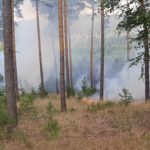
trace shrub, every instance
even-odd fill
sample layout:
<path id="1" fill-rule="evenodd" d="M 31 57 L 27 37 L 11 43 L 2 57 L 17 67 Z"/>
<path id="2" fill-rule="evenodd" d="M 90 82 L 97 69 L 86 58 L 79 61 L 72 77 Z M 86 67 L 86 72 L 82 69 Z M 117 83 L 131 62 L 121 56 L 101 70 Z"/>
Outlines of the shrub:
<path id="1" fill-rule="evenodd" d="M 75 92 L 73 87 L 70 86 L 68 87 L 67 88 L 68 97 L 73 96 L 75 96 Z"/>
<path id="2" fill-rule="evenodd" d="M 122 106 L 128 106 L 131 102 L 133 99 L 132 94 L 129 92 L 130 91 L 125 88 L 123 88 L 122 91 L 122 93 L 119 93 L 119 95 L 121 98 L 121 102 L 119 102 L 119 105 Z"/>
<path id="3" fill-rule="evenodd" d="M 53 117 L 51 116 L 57 111 L 54 107 L 51 101 L 49 101 L 48 104 L 47 108 L 47 112 L 49 116 L 49 117 Z"/>
<path id="4" fill-rule="evenodd" d="M 19 107 L 19 110 L 20 114 L 25 115 L 32 113 L 30 114 L 34 115 L 35 118 L 36 116 L 36 110 L 34 106 L 33 105 L 33 101 L 35 97 L 34 95 L 30 94 L 23 94 L 25 95 L 21 96 Z"/>
<path id="5" fill-rule="evenodd" d="M 80 100 L 84 97 L 88 97 L 91 96 L 96 93 L 96 90 L 97 89 L 88 87 L 88 82 L 85 76 L 84 78 L 81 82 L 81 84 L 82 90 L 76 93 L 78 94 L 76 95 L 78 100 Z"/>
<path id="6" fill-rule="evenodd" d="M 130 91 L 125 88 L 123 88 L 122 91 L 122 93 L 119 93 L 119 95 L 121 98 L 121 100 L 125 100 L 128 101 L 126 100 L 130 101 L 134 99 L 133 98 L 130 92 L 128 92 Z"/>
<path id="7" fill-rule="evenodd" d="M 79 91 L 79 93 L 78 91 L 76 96 L 78 100 L 80 100 L 84 97 L 82 91 Z"/>
<path id="8" fill-rule="evenodd" d="M 47 96 L 48 94 L 46 90 L 44 89 L 42 89 L 41 85 L 39 85 L 38 92 L 41 98 L 43 98 Z"/>
<path id="9" fill-rule="evenodd" d="M 13 122 L 13 120 L 8 114 L 6 109 L 2 107 L 0 107 L 0 128 L 4 128 L 5 127 L 11 123 Z"/>
<path id="10" fill-rule="evenodd" d="M 44 127 L 44 132 L 48 139 L 54 140 L 58 138 L 60 134 L 60 127 L 57 120 L 52 119 L 47 122 L 47 123 Z"/>

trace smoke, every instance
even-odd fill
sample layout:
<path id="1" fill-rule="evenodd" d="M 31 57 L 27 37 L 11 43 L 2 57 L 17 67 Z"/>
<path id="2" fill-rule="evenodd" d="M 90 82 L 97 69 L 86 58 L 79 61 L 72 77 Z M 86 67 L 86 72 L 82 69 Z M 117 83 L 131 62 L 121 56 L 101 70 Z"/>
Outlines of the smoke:
<path id="1" fill-rule="evenodd" d="M 107 99 L 111 99 L 115 100 L 121 98 L 117 95 L 123 91 L 120 91 L 124 88 L 128 89 L 129 91 L 132 95 L 134 99 L 139 100 L 143 100 L 144 98 L 144 81 L 141 79 L 140 81 L 139 79 L 141 72 L 140 73 L 141 68 L 140 68 L 141 66 L 139 65 L 135 67 L 131 68 L 129 68 L 129 64 L 126 64 L 123 68 L 117 75 L 113 77 L 108 79 L 106 77 L 106 81 L 105 86 L 106 90 L 105 95 Z"/>
<path id="2" fill-rule="evenodd" d="M 107 30 L 105 31 L 106 43 L 106 49 L 105 72 L 105 98 L 114 100 L 119 99 L 118 94 L 122 88 L 127 88 L 132 94 L 135 99 L 143 99 L 144 95 L 144 82 L 138 79 L 140 75 L 140 66 L 128 69 L 129 64 L 126 63 L 126 42 L 125 35 L 118 37 L 114 32 L 115 27 L 117 23 L 114 17 L 107 22 Z M 36 16 L 35 9 L 30 1 L 31 0 L 26 0 L 21 8 L 24 18 L 16 18 L 17 23 L 16 30 L 16 39 L 17 61 L 19 84 L 19 86 L 25 88 L 26 91 L 29 91 L 33 88 L 37 90 L 39 86 L 40 82 L 40 78 L 39 65 L 37 35 L 36 20 Z M 76 20 L 72 19 L 71 32 L 72 47 L 73 63 L 73 77 L 75 88 L 80 91 L 81 88 L 81 82 L 85 76 L 89 81 L 90 55 L 89 57 L 90 45 L 91 19 L 89 12 L 85 8 L 85 12 L 82 11 L 82 15 Z M 50 92 L 54 92 L 56 89 L 56 80 L 59 76 L 59 54 L 58 31 L 58 24 L 57 17 L 50 19 L 43 14 L 41 14 L 40 17 L 41 45 L 42 43 L 42 56 L 43 62 L 44 78 L 46 89 Z M 100 65 L 99 66 L 100 60 L 100 16 L 96 15 L 95 18 L 95 29 L 94 46 L 95 54 L 94 52 L 95 60 L 95 81 L 97 89 L 99 89 Z M 54 47 L 57 61 L 58 70 L 58 74 L 56 75 L 55 67 L 54 52 Z M 98 93 L 93 97 L 98 99 Z M 2 63 L 3 60 L 0 53 L 0 59 Z M 0 68 L 4 64 L 0 63 Z"/>

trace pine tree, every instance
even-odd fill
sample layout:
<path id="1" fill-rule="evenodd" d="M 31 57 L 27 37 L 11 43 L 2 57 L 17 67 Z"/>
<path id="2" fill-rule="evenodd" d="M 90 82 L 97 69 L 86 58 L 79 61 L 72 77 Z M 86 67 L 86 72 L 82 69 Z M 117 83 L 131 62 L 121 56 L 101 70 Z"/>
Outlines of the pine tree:
<path id="1" fill-rule="evenodd" d="M 105 31 L 104 26 L 104 0 L 101 0 L 101 57 L 100 72 L 100 100 L 103 100 L 104 96 L 104 55 L 105 57 L 104 48 L 104 43 L 105 45 L 104 40 L 104 29 Z"/>
<path id="2" fill-rule="evenodd" d="M 15 74 L 14 67 L 14 47 L 13 40 L 14 36 L 13 25 L 14 20 L 13 15 L 12 13 L 14 8 L 13 7 L 13 0 L 3 0 L 3 24 L 4 42 L 4 57 L 5 71 L 6 89 L 6 95 L 8 108 L 8 112 L 11 117 L 15 119 L 14 125 L 18 124 L 17 123 L 18 118 L 17 115 L 17 106 L 16 101 L 17 97 L 16 96 L 15 81 L 14 72 Z"/>
<path id="3" fill-rule="evenodd" d="M 39 89 L 40 90 L 40 94 L 43 96 L 44 96 L 46 92 L 44 84 L 44 78 L 43 71 L 42 56 L 41 41 L 40 27 L 39 12 L 39 0 L 36 0 L 36 13 L 37 27 L 38 42 L 39 57 L 40 72 L 40 77 L 41 81 Z"/>
<path id="4" fill-rule="evenodd" d="M 59 36 L 60 52 L 60 88 L 61 104 L 61 110 L 62 112 L 66 112 L 66 103 L 65 88 L 65 74 L 64 76 L 65 72 L 64 57 L 64 37 L 63 22 L 63 13 L 62 0 L 58 0 L 58 15 L 59 19 L 58 17 L 59 21 Z"/>

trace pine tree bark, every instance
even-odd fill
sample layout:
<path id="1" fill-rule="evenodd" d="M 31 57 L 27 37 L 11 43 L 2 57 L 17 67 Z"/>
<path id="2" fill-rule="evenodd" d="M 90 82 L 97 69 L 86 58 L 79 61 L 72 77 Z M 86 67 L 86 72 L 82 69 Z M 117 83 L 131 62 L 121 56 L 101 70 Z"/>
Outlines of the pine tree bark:
<path id="1" fill-rule="evenodd" d="M 127 43 L 127 61 L 131 60 L 130 59 L 130 32 L 128 28 L 127 31 L 127 37 L 126 35 Z M 129 9 L 129 1 L 127 0 L 127 12 Z"/>
<path id="2" fill-rule="evenodd" d="M 18 81 L 17 68 L 16 53 L 16 47 L 15 43 L 16 45 L 15 36 L 15 24 L 13 20 L 12 31 L 13 29 L 13 41 L 14 51 L 13 55 L 14 67 L 14 74 L 15 86 L 16 94 L 17 102 L 19 100 L 19 96 Z M 12 1 L 12 6 L 13 10 L 12 8 L 12 15 L 14 21 L 14 4 Z"/>
<path id="3" fill-rule="evenodd" d="M 149 76 L 149 66 L 150 68 L 149 61 L 150 58 L 149 53 L 149 46 L 148 37 L 149 39 L 148 35 L 148 31 L 146 18 L 145 17 L 145 21 L 143 25 L 144 33 L 143 44 L 144 42 L 144 51 L 145 49 L 144 53 L 144 57 L 145 71 L 145 101 L 149 101 L 150 99 L 150 95 L 149 91 L 150 93 Z M 145 11 L 144 0 L 141 0 L 141 4 L 142 10 L 145 14 Z"/>
<path id="4" fill-rule="evenodd" d="M 150 100 L 150 96 L 149 91 L 150 90 L 149 85 L 149 61 L 150 57 L 149 54 L 148 39 L 146 39 L 144 40 L 144 44 L 145 54 L 144 55 L 145 59 L 144 57 L 145 67 L 145 99 L 146 101 Z M 145 27 L 145 32 L 146 30 L 148 34 L 148 31 Z"/>
<path id="5" fill-rule="evenodd" d="M 66 103 L 65 88 L 65 78 L 64 73 L 65 75 L 65 71 L 64 66 L 65 68 L 64 61 L 64 38 L 63 23 L 63 13 L 62 0 L 58 0 L 58 9 L 59 25 L 59 36 L 60 52 L 60 88 L 61 104 L 61 110 L 62 112 L 66 112 Z"/>
<path id="6" fill-rule="evenodd" d="M 100 100 L 103 100 L 104 98 L 104 55 L 105 57 L 104 48 L 104 41 L 105 43 L 104 38 L 104 0 L 101 0 L 101 61 L 100 59 L 101 62 L 100 67 L 101 65 L 100 70 Z"/>
<path id="7" fill-rule="evenodd" d="M 4 57 L 5 71 L 6 89 L 6 96 L 7 100 L 8 112 L 11 117 L 15 119 L 14 125 L 17 125 L 17 119 L 18 121 L 17 112 L 16 95 L 15 85 L 14 68 L 14 59 L 13 61 L 14 53 L 13 55 L 14 51 L 13 36 L 13 21 L 14 23 L 12 11 L 13 7 L 13 0 L 3 0 L 3 24 L 4 42 Z"/>
<path id="8" fill-rule="evenodd" d="M 56 90 L 57 94 L 59 94 L 59 90 L 58 81 L 58 77 L 57 64 L 56 56 L 55 49 L 54 39 L 53 38 L 52 44 L 53 48 L 54 62 L 55 68 L 56 82 Z"/>
<path id="9" fill-rule="evenodd" d="M 91 86 L 92 90 L 94 87 L 94 57 L 93 59 L 94 55 L 93 53 L 94 53 L 93 45 L 94 37 L 94 3 L 93 1 L 92 8 L 92 18 L 91 33 L 91 43 L 90 58 L 90 72 Z"/>
<path id="10" fill-rule="evenodd" d="M 40 93 L 41 95 L 45 95 L 46 91 L 45 92 L 44 80 L 43 71 L 42 56 L 41 41 L 40 27 L 39 14 L 39 0 L 36 0 L 36 13 L 37 27 L 38 41 L 38 46 L 39 54 L 39 58 L 40 72 L 40 77 L 41 81 L 40 86 Z"/>
<path id="11" fill-rule="evenodd" d="M 66 62 L 66 83 L 67 89 L 70 87 L 70 82 L 69 67 L 69 63 L 68 48 L 68 12 L 67 8 L 68 10 L 67 5 L 67 0 L 64 0 L 64 26 L 65 40 L 65 56 L 66 60 L 65 58 Z M 67 90 L 67 97 L 71 96 L 69 95 L 69 91 Z"/>
<path id="12" fill-rule="evenodd" d="M 70 83 L 72 88 L 74 88 L 73 81 L 73 75 L 72 70 L 73 72 L 72 63 L 72 53 L 71 40 L 71 35 L 70 26 L 70 22 L 68 22 L 69 32 L 69 49 L 70 63 Z"/>

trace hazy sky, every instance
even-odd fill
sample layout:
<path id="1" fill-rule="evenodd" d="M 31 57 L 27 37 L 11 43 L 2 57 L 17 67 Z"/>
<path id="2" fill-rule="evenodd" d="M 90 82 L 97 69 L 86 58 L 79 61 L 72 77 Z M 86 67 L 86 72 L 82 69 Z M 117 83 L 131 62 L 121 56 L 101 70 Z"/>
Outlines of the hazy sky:
<path id="1" fill-rule="evenodd" d="M 118 98 L 118 94 L 124 87 L 130 90 L 135 98 L 140 99 L 144 97 L 144 85 L 142 80 L 139 81 L 138 79 L 140 75 L 140 65 L 138 68 L 134 67 L 135 68 L 129 70 L 126 61 L 126 41 L 125 37 L 119 37 L 115 33 L 115 29 L 117 22 L 115 18 L 109 19 L 109 23 L 105 30 L 105 38 L 107 46 L 106 53 L 106 57 L 105 82 L 105 98 L 114 99 Z M 15 17 L 16 22 L 17 20 L 16 33 L 17 62 L 18 70 L 19 84 L 27 89 L 38 88 L 40 79 L 38 55 L 36 21 L 36 16 L 35 9 L 30 1 L 31 0 L 25 0 L 21 8 L 23 14 L 23 18 Z M 73 57 L 73 65 L 74 83 L 76 88 L 80 90 L 81 81 L 85 75 L 86 76 L 89 77 L 89 58 L 91 25 L 91 9 L 89 3 L 86 3 L 86 7 L 80 11 L 78 18 L 72 20 L 71 29 L 72 36 L 71 34 Z M 53 91 L 55 90 L 55 80 L 56 78 L 54 60 L 54 53 L 53 49 L 55 48 L 55 52 L 57 57 L 58 71 L 59 69 L 59 54 L 58 31 L 58 27 L 57 16 L 55 19 L 56 21 L 47 18 L 45 14 L 41 14 L 40 18 L 42 49 L 43 64 L 44 74 L 45 83 L 48 90 Z M 94 42 L 95 54 L 95 69 L 97 81 L 97 88 L 99 88 L 99 71 L 100 49 L 100 16 L 96 14 L 95 19 L 95 38 Z M 1 61 L 0 66 L 3 66 L 2 56 L 0 56 Z M 122 43 L 117 43 L 118 39 L 122 39 Z M 123 60 L 123 65 L 119 60 Z M 57 77 L 60 75 L 58 73 Z M 113 43 L 113 39 L 115 43 Z"/>

